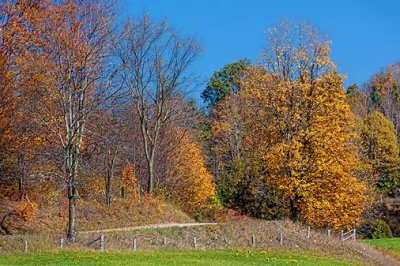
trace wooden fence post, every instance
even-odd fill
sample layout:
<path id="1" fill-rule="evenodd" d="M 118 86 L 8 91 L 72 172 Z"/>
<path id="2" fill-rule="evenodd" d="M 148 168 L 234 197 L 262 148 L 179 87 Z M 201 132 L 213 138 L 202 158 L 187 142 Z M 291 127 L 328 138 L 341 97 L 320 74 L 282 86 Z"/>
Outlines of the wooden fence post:
<path id="1" fill-rule="evenodd" d="M 100 250 L 103 251 L 104 251 L 104 235 L 101 235 L 100 238 Z"/>
<path id="2" fill-rule="evenodd" d="M 224 237 L 224 246 L 227 247 L 229 243 L 227 237 Z"/>
<path id="3" fill-rule="evenodd" d="M 340 240 L 344 241 L 342 240 L 344 240 L 344 235 L 343 230 L 340 230 Z"/>
<path id="4" fill-rule="evenodd" d="M 132 248 L 135 252 L 137 248 L 137 241 L 135 237 L 132 241 Z"/>
<path id="5" fill-rule="evenodd" d="M 193 247 L 196 248 L 197 248 L 197 238 L 195 237 L 193 237 Z"/>
<path id="6" fill-rule="evenodd" d="M 252 247 L 254 247 L 252 248 L 256 247 L 256 239 L 254 233 L 251 238 Z"/>
<path id="7" fill-rule="evenodd" d="M 327 233 L 328 238 L 332 237 L 331 236 L 331 230 L 329 229 L 328 228 Z"/>
<path id="8" fill-rule="evenodd" d="M 59 247 L 61 248 L 59 249 L 63 249 L 64 247 L 64 240 L 65 239 L 61 238 Z"/>
<path id="9" fill-rule="evenodd" d="M 305 238 L 310 239 L 311 234 L 311 230 L 310 226 L 307 226 L 307 237 Z"/>
<path id="10" fill-rule="evenodd" d="M 166 247 L 167 245 L 167 239 L 168 238 L 164 237 L 163 242 L 163 246 Z"/>
<path id="11" fill-rule="evenodd" d="M 24 252 L 27 253 L 28 251 L 28 242 L 26 239 L 24 242 Z"/>
<path id="12" fill-rule="evenodd" d="M 283 233 L 280 233 L 280 244 L 282 247 L 283 243 Z"/>
<path id="13" fill-rule="evenodd" d="M 355 241 L 356 241 L 356 229 L 353 229 L 352 240 Z"/>

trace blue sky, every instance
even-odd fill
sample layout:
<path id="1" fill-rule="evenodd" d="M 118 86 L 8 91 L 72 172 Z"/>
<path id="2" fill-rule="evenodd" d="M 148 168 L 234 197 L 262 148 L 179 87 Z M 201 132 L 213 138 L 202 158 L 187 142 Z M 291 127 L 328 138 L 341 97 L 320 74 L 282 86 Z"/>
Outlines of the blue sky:
<path id="1" fill-rule="evenodd" d="M 375 73 L 389 64 L 400 61 L 400 1 L 394 0 L 325 0 L 243 0 L 196 0 L 119 0 L 120 9 L 124 16 L 130 15 L 135 16 L 145 11 L 152 17 L 156 19 L 166 18 L 170 24 L 183 33 L 196 36 L 204 46 L 204 52 L 194 66 L 194 70 L 199 73 L 202 79 L 207 80 L 215 70 L 220 69 L 224 65 L 246 57 L 256 63 L 266 42 L 265 30 L 273 26 L 286 17 L 308 21 L 315 25 L 321 32 L 327 34 L 332 41 L 332 58 L 339 67 L 339 71 L 347 76 L 346 85 L 354 83 L 361 84 L 366 81 Z M 192 95 L 197 99 L 202 89 L 200 86 Z"/>

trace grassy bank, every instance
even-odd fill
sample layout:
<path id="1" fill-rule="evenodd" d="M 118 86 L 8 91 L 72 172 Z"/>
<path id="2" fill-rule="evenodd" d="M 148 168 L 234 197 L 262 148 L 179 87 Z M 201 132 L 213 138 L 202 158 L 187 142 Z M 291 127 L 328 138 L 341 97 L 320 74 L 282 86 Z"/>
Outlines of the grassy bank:
<path id="1" fill-rule="evenodd" d="M 377 239 L 363 240 L 363 242 L 378 248 L 382 250 L 386 253 L 400 260 L 400 238 L 386 238 L 384 239 Z"/>
<path id="2" fill-rule="evenodd" d="M 198 265 L 229 265 L 233 266 L 238 265 L 333 265 L 337 266 L 342 265 L 365 265 L 367 262 L 359 261 L 351 261 L 338 258 L 333 258 L 329 254 L 320 253 L 316 255 L 309 252 L 268 251 L 256 251 L 214 250 L 202 251 L 154 251 L 142 252 L 118 253 L 80 252 L 35 253 L 19 255 L 9 255 L 0 257 L 0 265 L 135 265 L 139 266 L 144 265 L 189 265 L 193 266 Z"/>

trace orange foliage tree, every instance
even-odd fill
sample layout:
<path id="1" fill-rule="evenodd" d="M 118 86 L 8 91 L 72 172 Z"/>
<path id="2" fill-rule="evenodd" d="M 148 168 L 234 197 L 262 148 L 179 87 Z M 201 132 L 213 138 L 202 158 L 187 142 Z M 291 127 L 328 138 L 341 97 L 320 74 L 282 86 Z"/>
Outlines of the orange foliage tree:
<path id="1" fill-rule="evenodd" d="M 34 61 L 34 54 L 37 52 L 40 42 L 38 37 L 41 33 L 40 23 L 45 16 L 43 11 L 49 3 L 49 1 L 37 1 L 23 0 L 19 1 L 3 1 L 0 5 L 0 146 L 2 157 L 7 157 L 8 162 L 12 162 L 14 175 L 17 177 L 19 186 L 19 198 L 22 200 L 27 198 L 26 180 L 28 175 L 27 171 L 40 144 L 39 129 L 30 118 L 31 112 L 28 98 L 29 92 L 29 86 L 35 82 L 35 79 L 30 80 L 25 78 L 28 67 L 26 67 Z"/>
<path id="2" fill-rule="evenodd" d="M 264 67 L 254 67 L 249 69 L 242 82 L 242 93 L 248 107 L 245 113 L 245 138 L 254 150 L 254 156 L 261 158 L 264 163 L 265 172 L 264 179 L 273 187 L 281 191 L 289 202 L 293 220 L 301 220 L 317 227 L 348 228 L 358 226 L 367 201 L 366 186 L 355 175 L 361 165 L 359 152 L 354 144 L 357 138 L 354 121 L 343 90 L 343 77 L 337 73 L 334 65 L 329 58 L 329 44 L 325 41 L 321 41 L 312 27 L 306 24 L 295 27 L 286 21 L 274 29 L 270 31 L 271 52 L 266 54 Z M 298 33 L 302 41 L 292 38 Z"/>
<path id="3" fill-rule="evenodd" d="M 55 141 L 57 150 L 61 152 L 63 158 L 60 167 L 63 171 L 69 207 L 68 232 L 68 239 L 74 243 L 76 234 L 76 210 L 78 195 L 77 191 L 80 181 L 79 174 L 82 152 L 86 135 L 86 125 L 100 105 L 114 96 L 117 90 L 109 90 L 114 84 L 111 79 L 115 75 L 113 70 L 109 69 L 106 60 L 110 54 L 111 34 L 111 14 L 109 9 L 102 1 L 88 1 L 66 0 L 59 3 L 53 2 L 46 7 L 44 11 L 46 19 L 41 21 L 40 48 L 35 55 L 35 62 L 27 66 L 29 73 L 26 80 L 37 80 L 40 85 L 30 87 L 35 101 L 35 117 L 40 125 L 44 126 Z M 58 165 L 60 160 L 55 159 Z"/>
<path id="4" fill-rule="evenodd" d="M 122 168 L 121 172 L 121 176 L 122 180 L 127 186 L 127 190 L 128 192 L 132 192 L 135 198 L 137 195 L 137 184 L 138 180 L 136 176 L 135 175 L 134 164 L 130 162 L 129 162 Z"/>
<path id="5" fill-rule="evenodd" d="M 199 145 L 188 135 L 184 135 L 179 145 L 174 150 L 171 157 L 174 161 L 174 163 L 166 178 L 167 187 L 173 200 L 181 206 L 183 210 L 192 215 L 199 215 L 201 211 L 209 207 L 216 194 L 215 187 L 212 176 L 205 167 L 205 163 Z"/>

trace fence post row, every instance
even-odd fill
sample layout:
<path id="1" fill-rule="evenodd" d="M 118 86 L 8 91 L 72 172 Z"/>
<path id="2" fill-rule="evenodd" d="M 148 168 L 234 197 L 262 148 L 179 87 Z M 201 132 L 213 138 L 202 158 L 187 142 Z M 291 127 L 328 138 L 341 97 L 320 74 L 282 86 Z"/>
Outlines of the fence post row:
<path id="1" fill-rule="evenodd" d="M 345 233 L 344 230 L 340 230 L 340 241 L 345 241 L 349 239 L 356 241 L 357 237 L 357 229 L 353 229 Z M 87 245 L 90 245 L 100 240 L 100 250 L 103 251 L 105 250 L 105 236 L 101 235 L 100 237 L 88 243 Z M 251 245 L 254 249 L 256 246 L 256 237 L 253 233 L 251 236 Z M 132 242 L 132 248 L 135 252 L 137 249 L 137 239 L 133 237 Z M 24 240 L 24 252 L 27 253 L 29 252 L 28 240 Z M 193 237 L 192 244 L 195 249 L 199 247 L 198 246 L 197 237 Z M 228 247 L 229 243 L 228 237 L 224 236 L 223 241 L 224 247 Z M 311 239 L 311 227 L 307 225 L 307 239 Z M 59 244 L 59 249 L 64 249 L 64 238 L 61 238 Z M 283 234 L 284 233 L 280 232 L 279 237 L 279 242 L 282 247 L 283 245 Z M 164 237 L 162 242 L 164 247 L 168 247 L 168 241 L 167 237 Z M 327 234 L 328 238 L 331 238 L 331 229 L 327 229 Z"/>

